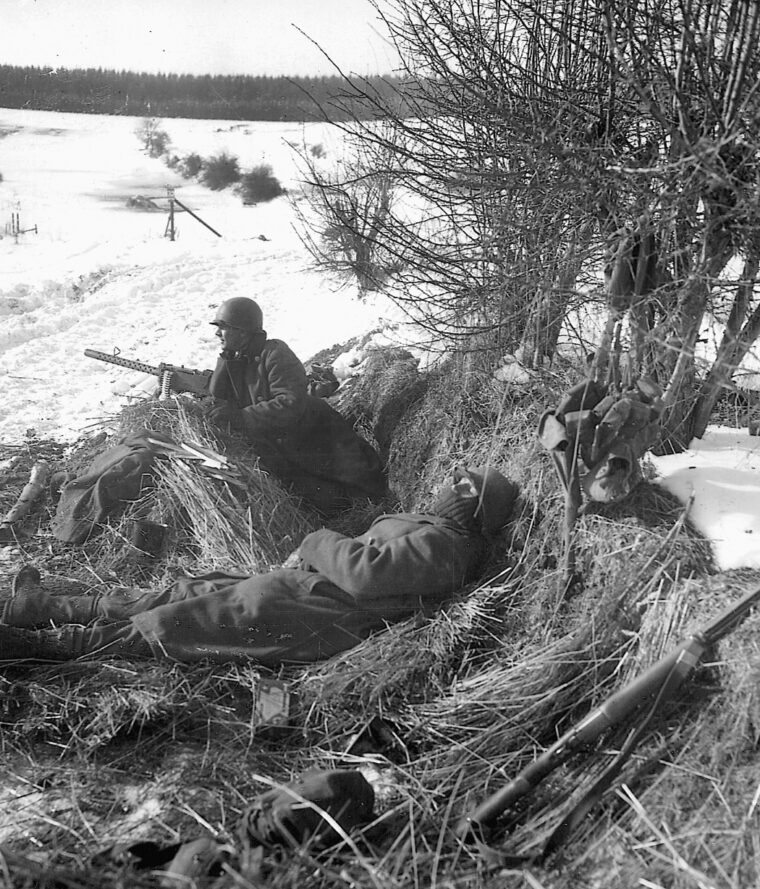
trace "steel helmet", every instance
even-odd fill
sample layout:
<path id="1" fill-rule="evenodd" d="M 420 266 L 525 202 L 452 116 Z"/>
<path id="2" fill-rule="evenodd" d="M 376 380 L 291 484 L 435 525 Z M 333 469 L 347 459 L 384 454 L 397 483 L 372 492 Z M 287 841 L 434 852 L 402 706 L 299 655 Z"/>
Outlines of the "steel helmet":
<path id="1" fill-rule="evenodd" d="M 455 474 L 468 477 L 478 491 L 479 503 L 475 513 L 475 518 L 480 520 L 481 526 L 486 533 L 494 533 L 507 523 L 512 513 L 519 494 L 519 487 L 503 475 L 498 470 L 488 467 L 458 467 Z"/>
<path id="2" fill-rule="evenodd" d="M 263 312 L 257 303 L 248 297 L 234 297 L 223 302 L 218 308 L 214 320 L 210 323 L 214 325 L 223 324 L 249 331 L 261 331 L 263 327 Z"/>

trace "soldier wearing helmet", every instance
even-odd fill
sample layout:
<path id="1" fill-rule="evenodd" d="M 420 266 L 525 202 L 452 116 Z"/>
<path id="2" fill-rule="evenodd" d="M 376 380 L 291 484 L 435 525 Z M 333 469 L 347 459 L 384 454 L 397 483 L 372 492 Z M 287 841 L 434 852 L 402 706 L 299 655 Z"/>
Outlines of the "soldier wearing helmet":
<path id="1" fill-rule="evenodd" d="M 269 338 L 263 327 L 263 313 L 256 302 L 246 297 L 234 297 L 220 304 L 212 323 L 222 344 L 222 350 L 210 383 L 210 393 L 215 399 L 208 416 L 215 424 L 242 432 L 253 444 L 260 458 L 261 465 L 313 506 L 327 515 L 345 508 L 358 499 L 381 500 L 387 492 L 387 484 L 380 458 L 371 446 L 355 432 L 351 424 L 322 399 L 308 395 L 306 372 L 301 362 L 285 342 Z"/>
<path id="2" fill-rule="evenodd" d="M 517 486 L 494 469 L 456 469 L 452 480 L 441 488 L 429 512 L 381 515 L 362 534 L 352 538 L 325 528 L 307 535 L 294 555 L 280 569 L 248 577 L 218 573 L 178 579 L 170 589 L 130 594 L 120 589 L 100 597 L 52 595 L 41 587 L 39 571 L 26 565 L 15 578 L 11 596 L 0 602 L 0 660 L 19 658 L 67 660 L 96 652 L 104 656 L 171 658 L 191 662 L 207 658 L 217 662 L 254 660 L 266 666 L 317 661 L 350 648 L 388 624 L 442 605 L 481 571 L 493 534 L 511 518 L 519 493 Z"/>

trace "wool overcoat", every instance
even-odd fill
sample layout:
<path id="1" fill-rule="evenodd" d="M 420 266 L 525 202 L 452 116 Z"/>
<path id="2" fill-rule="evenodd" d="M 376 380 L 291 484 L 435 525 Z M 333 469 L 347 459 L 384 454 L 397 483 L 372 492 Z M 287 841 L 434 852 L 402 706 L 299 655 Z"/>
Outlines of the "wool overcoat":
<path id="1" fill-rule="evenodd" d="M 178 580 L 167 599 L 166 593 L 156 594 L 156 608 L 144 594 L 138 607 L 146 609 L 130 618 L 157 656 L 165 655 L 185 662 L 208 658 L 220 662 L 253 659 L 266 666 L 317 661 L 350 648 L 375 631 L 419 612 L 436 609 L 471 579 L 481 562 L 485 545 L 482 535 L 435 514 L 399 514 L 380 516 L 362 536 L 350 538 L 325 528 L 307 535 L 299 549 L 303 567 L 278 569 L 267 574 L 245 577 L 218 573 Z"/>
<path id="2" fill-rule="evenodd" d="M 380 457 L 367 441 L 357 434 L 351 423 L 324 400 L 308 394 L 305 368 L 286 343 L 276 339 L 267 339 L 258 355 L 247 358 L 219 358 L 208 389 L 213 396 L 228 401 L 241 411 L 242 430 L 255 446 L 263 467 L 291 486 L 299 494 L 323 512 L 330 513 L 346 507 L 353 499 L 366 498 L 379 502 L 387 492 L 387 482 Z"/>

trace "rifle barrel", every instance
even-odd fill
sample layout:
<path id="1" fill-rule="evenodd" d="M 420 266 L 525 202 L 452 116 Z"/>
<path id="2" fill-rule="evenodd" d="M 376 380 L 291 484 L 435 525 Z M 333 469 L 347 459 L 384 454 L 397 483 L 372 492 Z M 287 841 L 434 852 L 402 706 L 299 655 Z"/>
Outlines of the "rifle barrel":
<path id="1" fill-rule="evenodd" d="M 702 630 L 702 634 L 709 644 L 713 644 L 731 632 L 741 623 L 752 607 L 760 601 L 760 586 L 751 590 L 735 603 L 729 606 L 714 619 Z"/>
<path id="2" fill-rule="evenodd" d="M 161 377 L 161 369 L 133 359 L 128 359 L 91 349 L 84 349 L 85 356 L 105 362 Z"/>
<path id="3" fill-rule="evenodd" d="M 662 658 L 626 685 L 613 694 L 561 737 L 505 786 L 490 796 L 457 825 L 459 836 L 466 836 L 474 830 L 492 824 L 500 815 L 537 786 L 545 777 L 579 748 L 598 739 L 605 730 L 621 723 L 639 709 L 644 702 L 653 698 L 669 677 L 674 678 L 673 691 L 684 682 L 710 647 L 733 630 L 760 599 L 760 587 L 756 587 L 727 608 L 701 630 L 690 637 L 676 649 Z"/>

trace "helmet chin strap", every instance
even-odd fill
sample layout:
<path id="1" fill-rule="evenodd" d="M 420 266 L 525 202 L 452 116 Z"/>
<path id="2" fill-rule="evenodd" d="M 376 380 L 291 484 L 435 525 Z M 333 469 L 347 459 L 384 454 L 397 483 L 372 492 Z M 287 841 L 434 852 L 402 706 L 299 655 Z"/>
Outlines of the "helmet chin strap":
<path id="1" fill-rule="evenodd" d="M 227 360 L 240 360 L 244 359 L 249 360 L 256 358 L 260 355 L 267 338 L 267 333 L 263 330 L 259 330 L 250 332 L 248 340 L 239 350 L 232 350 L 228 348 L 223 349 L 221 353 L 221 357 Z"/>

